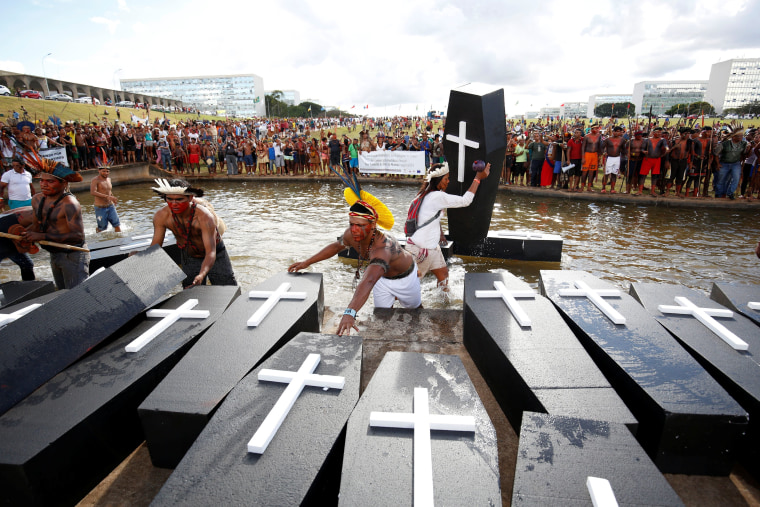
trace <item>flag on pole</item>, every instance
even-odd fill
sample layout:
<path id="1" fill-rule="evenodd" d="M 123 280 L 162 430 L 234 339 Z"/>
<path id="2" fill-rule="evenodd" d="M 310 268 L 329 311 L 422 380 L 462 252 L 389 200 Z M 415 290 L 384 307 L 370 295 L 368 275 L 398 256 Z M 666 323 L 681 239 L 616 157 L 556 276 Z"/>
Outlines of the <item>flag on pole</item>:
<path id="1" fill-rule="evenodd" d="M 311 112 L 312 109 L 311 106 L 309 106 L 308 111 L 309 112 Z"/>
<path id="2" fill-rule="evenodd" d="M 352 104 L 351 109 L 354 109 L 355 107 L 355 105 L 353 105 Z"/>

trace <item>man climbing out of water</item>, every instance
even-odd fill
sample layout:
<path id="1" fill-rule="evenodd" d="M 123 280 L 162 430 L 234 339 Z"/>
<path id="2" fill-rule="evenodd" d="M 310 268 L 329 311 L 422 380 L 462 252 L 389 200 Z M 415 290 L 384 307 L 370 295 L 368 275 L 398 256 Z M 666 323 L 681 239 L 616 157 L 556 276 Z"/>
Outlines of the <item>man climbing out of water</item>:
<path id="1" fill-rule="evenodd" d="M 35 153 L 28 153 L 24 155 L 27 164 L 37 171 L 36 177 L 40 178 L 41 191 L 33 196 L 32 203 L 34 221 L 21 236 L 25 242 L 50 241 L 85 249 L 85 238 L 81 207 L 76 197 L 68 191 L 68 183 L 82 181 L 80 174 L 61 164 L 41 157 Z M 55 283 L 58 289 L 71 289 L 89 277 L 90 251 L 82 251 L 46 245 L 41 246 L 50 253 L 50 264 Z"/>
<path id="2" fill-rule="evenodd" d="M 190 187 L 189 183 L 182 179 L 162 180 L 156 180 L 158 187 L 151 188 L 164 198 L 166 205 L 157 211 L 153 218 L 154 234 L 151 245 L 162 245 L 167 228 L 173 232 L 181 253 L 181 267 L 187 278 L 183 281 L 183 288 L 205 284 L 207 276 L 212 285 L 238 285 L 219 229 L 221 222 L 209 208 L 195 198 L 203 197 L 203 190 Z"/>
<path id="3" fill-rule="evenodd" d="M 362 190 L 358 194 L 365 199 L 373 201 L 373 205 L 365 200 L 357 200 L 356 196 L 348 193 L 354 190 L 349 187 L 344 194 L 351 207 L 349 211 L 349 227 L 345 230 L 341 239 L 328 245 L 307 260 L 295 263 L 288 267 L 288 272 L 297 272 L 317 262 L 330 258 L 342 251 L 352 247 L 358 252 L 359 259 L 356 274 L 357 281 L 361 277 L 353 296 L 344 312 L 336 332 L 338 335 L 349 334 L 352 328 L 358 331 L 356 324 L 356 314 L 363 307 L 372 291 L 376 308 L 391 308 L 396 298 L 404 308 L 416 308 L 421 306 L 421 290 L 415 262 L 412 256 L 401 247 L 395 238 L 380 231 L 378 226 L 389 231 L 393 224 L 393 217 L 389 210 L 377 199 Z M 362 269 L 367 260 L 366 268 Z"/>

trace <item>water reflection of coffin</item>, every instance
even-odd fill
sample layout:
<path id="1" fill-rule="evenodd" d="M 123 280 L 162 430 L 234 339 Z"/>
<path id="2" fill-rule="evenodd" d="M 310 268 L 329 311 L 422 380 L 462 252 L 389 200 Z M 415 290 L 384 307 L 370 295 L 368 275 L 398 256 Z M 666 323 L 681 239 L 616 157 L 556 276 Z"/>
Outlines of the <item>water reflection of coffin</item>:
<path id="1" fill-rule="evenodd" d="M 0 295 L 0 308 L 4 308 L 8 306 L 17 304 L 54 292 L 56 288 L 54 283 L 49 281 L 38 281 L 12 281 L 0 284 L 0 291 L 3 291 Z"/>
<path id="2" fill-rule="evenodd" d="M 90 251 L 90 274 L 102 267 L 109 267 L 118 262 L 127 258 L 131 253 L 145 250 L 149 247 L 152 237 L 152 233 L 128 237 L 118 238 L 96 242 L 92 245 L 88 244 Z M 164 251 L 173 259 L 175 263 L 180 264 L 180 253 L 179 249 L 176 245 L 176 238 L 171 234 L 167 233 L 163 244 Z"/>
<path id="3" fill-rule="evenodd" d="M 446 243 L 441 245 L 441 249 L 444 259 L 448 260 L 453 254 L 453 241 L 447 241 Z M 358 255 L 355 249 L 350 246 L 349 248 L 341 251 L 338 255 L 341 258 L 358 259 Z M 406 238 L 396 238 L 396 239 L 402 248 L 406 248 Z M 338 241 L 342 240 L 339 236 Z"/>
<path id="4" fill-rule="evenodd" d="M 122 328 L 110 343 L 61 372 L 0 418 L 0 485 L 5 501 L 19 505 L 44 504 L 73 504 L 89 491 L 142 442 L 144 438 L 137 415 L 137 406 L 184 354 L 198 336 L 212 324 L 240 292 L 237 286 L 202 286 L 183 291 L 156 307 L 165 310 L 173 310 L 188 302 L 192 307 L 195 299 L 194 311 L 208 311 L 208 318 L 182 318 L 173 323 L 136 352 L 126 352 L 126 346 L 161 324 L 162 320 L 141 315 Z"/>
<path id="5" fill-rule="evenodd" d="M 589 477 L 601 478 L 608 481 L 617 502 L 604 503 L 595 501 L 593 505 L 630 505 L 683 506 L 682 501 L 624 425 L 616 423 L 526 412 L 523 419 L 518 449 L 512 500 L 512 505 L 544 505 L 549 506 L 592 505 L 592 496 L 586 484 Z"/>
<path id="6" fill-rule="evenodd" d="M 743 443 L 743 435 L 747 428 L 747 413 L 741 406 L 632 297 L 611 284 L 585 272 L 541 270 L 540 291 L 552 300 L 600 368 L 640 422 L 637 438 L 662 472 L 704 475 L 727 475 L 737 459 Z"/>
<path id="7" fill-rule="evenodd" d="M 361 337 L 300 333 L 236 385 L 226 398 L 153 501 L 152 505 L 336 505 L 340 481 L 345 425 L 359 397 L 362 341 Z M 271 417 L 283 421 L 271 431 Z M 291 406 L 283 412 L 278 411 L 281 405 Z M 329 384 L 337 386 L 325 388 Z"/>
<path id="8" fill-rule="evenodd" d="M 454 242 L 453 251 L 455 255 L 462 256 L 482 257 L 500 259 L 509 259 L 529 261 L 560 262 L 562 253 L 563 239 L 558 235 L 532 232 L 510 231 L 492 231 L 482 240 L 471 243 Z"/>

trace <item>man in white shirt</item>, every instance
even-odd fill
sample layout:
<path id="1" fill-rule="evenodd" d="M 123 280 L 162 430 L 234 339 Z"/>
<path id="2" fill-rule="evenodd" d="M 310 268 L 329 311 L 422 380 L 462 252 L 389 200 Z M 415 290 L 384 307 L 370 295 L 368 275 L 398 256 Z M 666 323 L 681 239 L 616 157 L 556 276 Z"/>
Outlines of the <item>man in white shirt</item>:
<path id="1" fill-rule="evenodd" d="M 31 206 L 32 196 L 36 193 L 32 181 L 32 174 L 24 169 L 23 161 L 15 156 L 12 160 L 12 169 L 4 173 L 0 179 L 0 199 L 5 193 L 5 189 L 8 188 L 8 203 L 11 209 L 18 208 L 24 206 Z"/>

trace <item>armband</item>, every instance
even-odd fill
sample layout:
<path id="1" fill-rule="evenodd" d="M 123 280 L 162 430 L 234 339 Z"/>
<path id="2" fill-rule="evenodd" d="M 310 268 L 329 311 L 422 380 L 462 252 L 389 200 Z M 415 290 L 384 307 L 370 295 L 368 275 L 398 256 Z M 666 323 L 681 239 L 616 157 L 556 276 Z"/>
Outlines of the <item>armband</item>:
<path id="1" fill-rule="evenodd" d="M 390 266 L 389 263 L 382 259 L 376 258 L 371 260 L 368 264 L 369 265 L 378 265 L 382 267 L 385 273 L 386 273 L 390 270 Z"/>
<path id="2" fill-rule="evenodd" d="M 344 315 L 348 315 L 355 319 L 356 319 L 357 311 L 351 308 L 346 308 L 343 313 Z"/>

